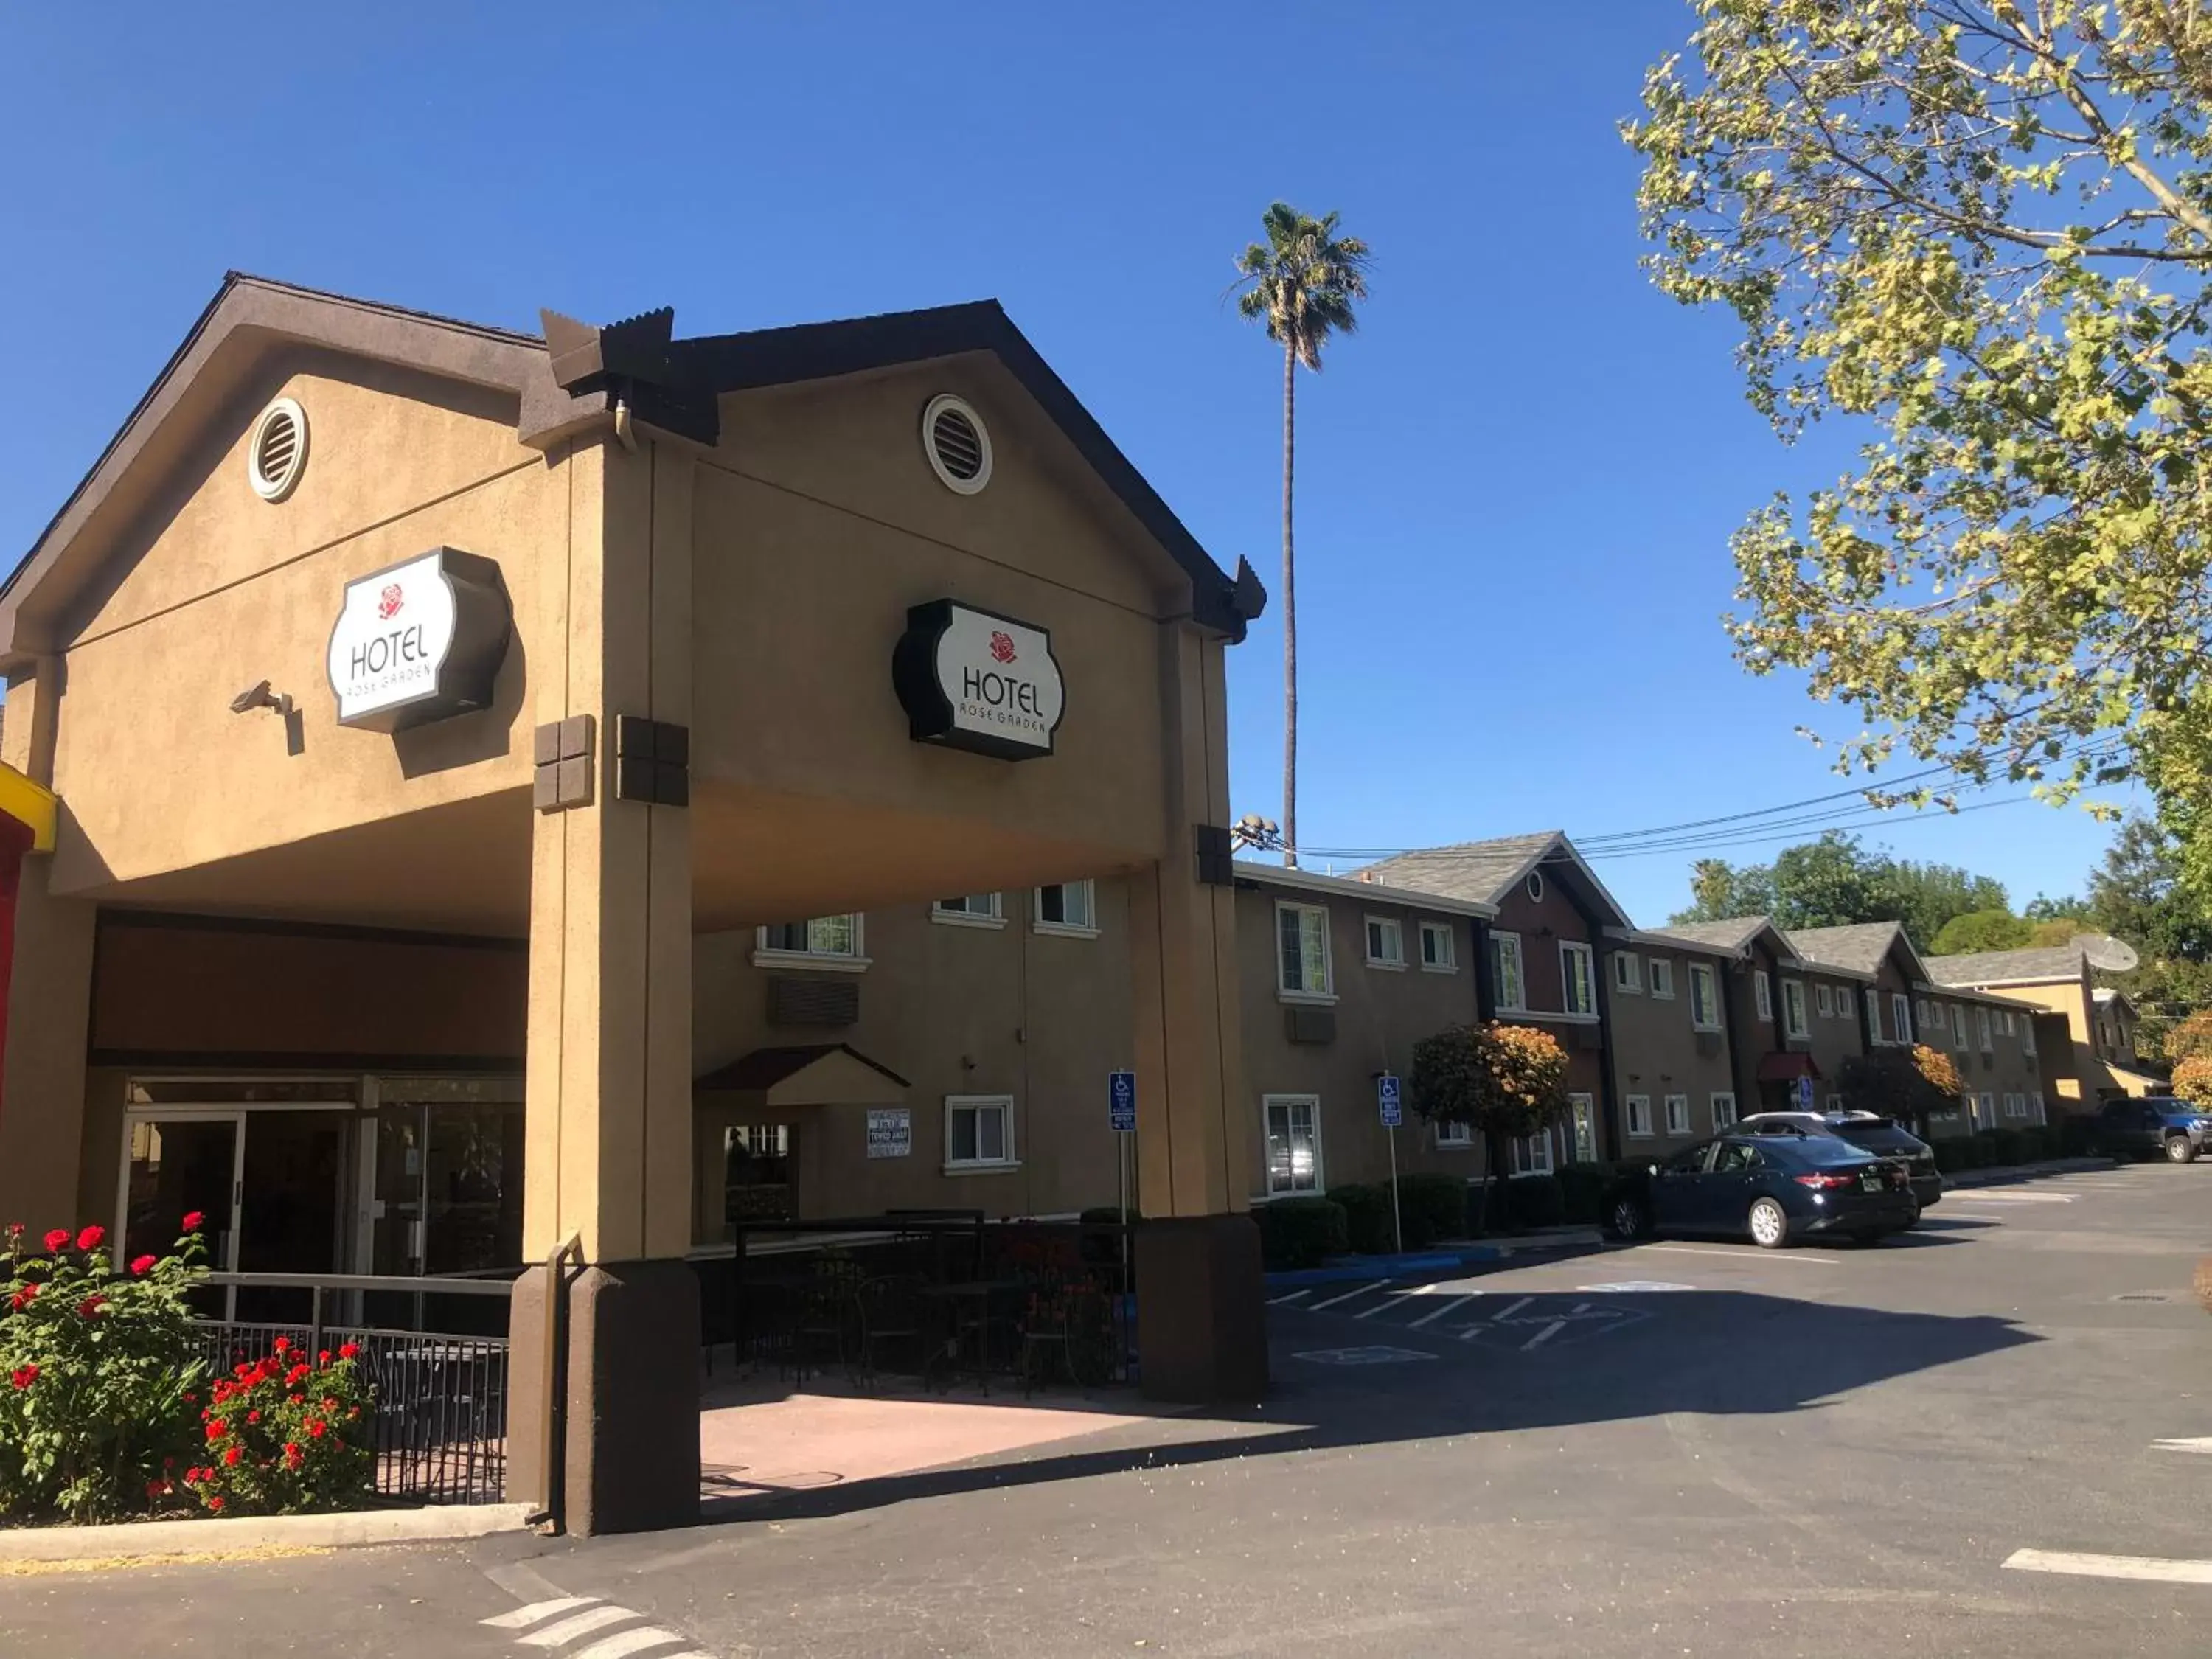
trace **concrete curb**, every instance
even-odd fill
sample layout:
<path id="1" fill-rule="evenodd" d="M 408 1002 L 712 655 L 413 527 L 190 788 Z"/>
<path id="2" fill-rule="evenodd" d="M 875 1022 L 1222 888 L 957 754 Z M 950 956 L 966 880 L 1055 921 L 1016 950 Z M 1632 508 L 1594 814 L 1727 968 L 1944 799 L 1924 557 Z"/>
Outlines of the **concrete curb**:
<path id="1" fill-rule="evenodd" d="M 1502 1261 L 1532 1249 L 1595 1246 L 1603 1243 L 1599 1229 L 1556 1229 L 1498 1242 L 1446 1246 L 1424 1252 L 1344 1258 L 1316 1268 L 1272 1271 L 1264 1275 L 1268 1287 L 1281 1290 L 1396 1277 L 1449 1269 L 1474 1263 Z"/>
<path id="2" fill-rule="evenodd" d="M 273 1547 L 324 1549 L 392 1543 L 468 1539 L 521 1528 L 535 1504 L 496 1504 L 236 1519 L 189 1519 L 84 1527 L 61 1526 L 0 1531 L 0 1562 L 102 1560 L 164 1556 L 220 1554 Z"/>
<path id="3" fill-rule="evenodd" d="M 1945 1175 L 1946 1191 L 2003 1183 L 2039 1176 L 2106 1170 L 2115 1167 L 2114 1160 L 2108 1158 L 2085 1157 L 2043 1161 L 2022 1165 L 1979 1169 Z"/>

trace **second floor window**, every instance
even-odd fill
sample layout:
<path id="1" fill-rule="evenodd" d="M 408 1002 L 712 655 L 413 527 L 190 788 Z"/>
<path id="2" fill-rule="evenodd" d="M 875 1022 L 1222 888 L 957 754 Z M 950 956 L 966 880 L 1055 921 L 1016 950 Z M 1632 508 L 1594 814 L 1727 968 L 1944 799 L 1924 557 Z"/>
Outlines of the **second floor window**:
<path id="1" fill-rule="evenodd" d="M 848 958 L 859 956 L 860 927 L 857 915 L 848 914 L 770 926 L 760 930 L 759 949 L 784 953 Z"/>
<path id="2" fill-rule="evenodd" d="M 1320 998 L 1332 994 L 1327 910 L 1320 907 L 1281 902 L 1277 908 L 1279 935 L 1279 991 L 1286 995 Z"/>
<path id="3" fill-rule="evenodd" d="M 1370 966 L 1402 967 L 1405 963 L 1401 922 L 1394 918 L 1370 916 L 1365 919 L 1366 958 Z"/>
<path id="4" fill-rule="evenodd" d="M 1802 981 L 1785 980 L 1782 983 L 1785 1034 L 1788 1037 L 1802 1038 L 1809 1034 L 1807 1015 L 1804 988 Z"/>
<path id="5" fill-rule="evenodd" d="M 1768 973 L 1764 969 L 1754 972 L 1753 981 L 1756 1017 L 1762 1022 L 1771 1022 L 1773 1017 L 1771 981 Z"/>
<path id="6" fill-rule="evenodd" d="M 1489 936 L 1494 976 L 1494 992 L 1497 1007 L 1502 1011 L 1522 1011 L 1526 1008 L 1525 988 L 1521 939 L 1517 934 L 1493 933 Z"/>
<path id="7" fill-rule="evenodd" d="M 1656 998 L 1671 1000 L 1674 994 L 1673 962 L 1669 959 L 1654 957 L 1649 963 L 1650 994 Z"/>
<path id="8" fill-rule="evenodd" d="M 1693 962 L 1688 968 L 1692 1021 L 1696 1029 L 1712 1030 L 1721 1029 L 1721 1018 L 1716 973 L 1712 965 Z"/>
<path id="9" fill-rule="evenodd" d="M 1434 971 L 1456 971 L 1455 932 L 1449 924 L 1424 921 L 1419 924 L 1420 960 L 1423 969 Z"/>
<path id="10" fill-rule="evenodd" d="M 1087 880 L 1048 885 L 1036 889 L 1036 922 L 1038 927 L 1073 932 L 1095 931 L 1097 927 L 1094 884 Z"/>
<path id="11" fill-rule="evenodd" d="M 1596 1003 L 1592 950 L 1588 945 L 1565 941 L 1560 945 L 1563 1012 L 1579 1015 L 1595 1015 Z"/>
<path id="12" fill-rule="evenodd" d="M 1991 1012 L 1986 1006 L 1978 1010 L 1978 1031 L 1980 1049 L 1986 1054 L 1993 1049 Z"/>
<path id="13" fill-rule="evenodd" d="M 1000 894 L 994 892 L 939 899 L 933 906 L 933 915 L 937 917 L 998 924 L 1002 921 Z"/>
<path id="14" fill-rule="evenodd" d="M 1955 1047 L 1963 1052 L 1967 1047 L 1966 1015 L 1963 1006 L 1955 1004 L 1951 1006 L 1951 1023 Z"/>
<path id="15" fill-rule="evenodd" d="M 1893 993 L 1891 996 L 1892 1017 L 1894 1027 L 1893 1036 L 1899 1042 L 1910 1042 L 1913 1033 L 1910 1018 L 1910 1000 L 1904 993 Z"/>

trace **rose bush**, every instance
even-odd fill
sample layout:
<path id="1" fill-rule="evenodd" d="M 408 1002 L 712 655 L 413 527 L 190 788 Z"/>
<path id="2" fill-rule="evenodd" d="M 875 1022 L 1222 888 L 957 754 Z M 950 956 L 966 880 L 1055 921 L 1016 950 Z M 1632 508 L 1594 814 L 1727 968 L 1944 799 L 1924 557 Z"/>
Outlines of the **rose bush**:
<path id="1" fill-rule="evenodd" d="M 202 1449 L 181 1482 L 211 1514 L 282 1514 L 347 1506 L 370 1493 L 374 1461 L 370 1442 L 372 1398 L 351 1342 L 308 1357 L 280 1335 L 270 1356 L 213 1381 L 208 1402 L 200 1411 Z"/>
<path id="2" fill-rule="evenodd" d="M 178 1480 L 195 1450 L 194 1423 L 206 1383 L 187 1297 L 204 1254 L 194 1215 L 167 1257 L 142 1257 L 120 1273 L 111 1265 L 102 1227 L 52 1231 L 34 1243 L 18 1225 L 0 1235 L 0 1516 L 94 1521 L 158 1510 L 181 1496 Z"/>

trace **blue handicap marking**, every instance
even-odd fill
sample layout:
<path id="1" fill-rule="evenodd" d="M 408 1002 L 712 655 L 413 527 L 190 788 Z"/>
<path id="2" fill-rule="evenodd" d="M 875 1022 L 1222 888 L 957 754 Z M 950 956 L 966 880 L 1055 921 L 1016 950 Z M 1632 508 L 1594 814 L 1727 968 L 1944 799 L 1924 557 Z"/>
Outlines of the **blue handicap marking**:
<path id="1" fill-rule="evenodd" d="M 1808 1076 L 1801 1076 L 1796 1080 L 1795 1091 L 1799 1109 L 1808 1111 L 1813 1110 L 1814 1101 L 1814 1080 Z"/>
<path id="2" fill-rule="evenodd" d="M 1394 1074 L 1384 1073 L 1377 1078 L 1377 1094 L 1381 1121 L 1384 1127 L 1395 1128 L 1402 1124 L 1402 1110 L 1401 1079 Z"/>
<path id="3" fill-rule="evenodd" d="M 1136 1129 L 1136 1074 L 1129 1071 L 1115 1071 L 1109 1074 L 1109 1127 L 1112 1132 L 1119 1133 L 1133 1133 Z"/>

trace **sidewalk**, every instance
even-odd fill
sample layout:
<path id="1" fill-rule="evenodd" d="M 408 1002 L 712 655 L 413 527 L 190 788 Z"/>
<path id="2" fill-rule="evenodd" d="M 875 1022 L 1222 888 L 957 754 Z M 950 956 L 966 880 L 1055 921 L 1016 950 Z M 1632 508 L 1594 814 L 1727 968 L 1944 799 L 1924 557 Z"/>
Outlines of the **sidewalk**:
<path id="1" fill-rule="evenodd" d="M 1594 1226 L 1569 1226 L 1539 1230 L 1504 1239 L 1443 1243 L 1425 1251 L 1334 1258 L 1321 1267 L 1272 1271 L 1265 1275 L 1269 1288 L 1283 1289 L 1443 1272 L 1477 1263 L 1493 1262 L 1540 1250 L 1595 1249 L 1604 1243 L 1601 1230 Z"/>

